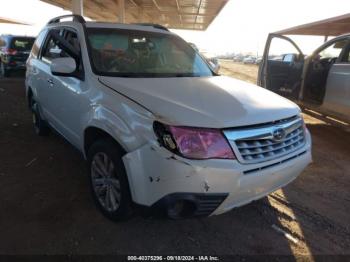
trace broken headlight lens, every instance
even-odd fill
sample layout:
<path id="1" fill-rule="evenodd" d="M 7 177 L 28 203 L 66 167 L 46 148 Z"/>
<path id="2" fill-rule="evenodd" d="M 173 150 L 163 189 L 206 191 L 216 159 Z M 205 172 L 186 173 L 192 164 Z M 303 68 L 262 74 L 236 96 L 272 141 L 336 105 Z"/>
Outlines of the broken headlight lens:
<path id="1" fill-rule="evenodd" d="M 220 159 L 235 159 L 235 156 L 228 142 L 221 131 L 217 129 L 213 129 L 190 127 L 184 127 L 166 126 L 159 123 L 155 127 L 155 132 L 160 139 L 162 144 L 170 150 L 170 151 L 178 153 L 184 157 L 194 159 L 209 159 L 213 158 Z M 160 124 L 163 128 L 158 128 Z"/>

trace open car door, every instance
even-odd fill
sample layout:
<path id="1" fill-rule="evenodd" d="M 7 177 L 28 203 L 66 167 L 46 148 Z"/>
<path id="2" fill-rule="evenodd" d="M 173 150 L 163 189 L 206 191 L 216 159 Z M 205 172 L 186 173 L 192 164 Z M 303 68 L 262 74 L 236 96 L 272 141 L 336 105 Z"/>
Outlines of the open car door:
<path id="1" fill-rule="evenodd" d="M 260 64 L 258 78 L 258 85 L 263 87 L 287 98 L 295 100 L 299 98 L 299 94 L 302 82 L 302 77 L 304 62 L 304 55 L 300 49 L 290 38 L 276 34 L 269 34 L 265 48 L 262 62 Z"/>

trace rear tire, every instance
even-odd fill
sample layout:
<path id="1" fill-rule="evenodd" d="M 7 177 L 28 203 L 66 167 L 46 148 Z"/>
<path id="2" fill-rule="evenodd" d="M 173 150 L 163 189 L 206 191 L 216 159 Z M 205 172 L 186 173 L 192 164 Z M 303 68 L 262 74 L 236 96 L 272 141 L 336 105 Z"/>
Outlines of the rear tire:
<path id="1" fill-rule="evenodd" d="M 90 179 L 90 186 L 94 201 L 97 206 L 104 216 L 113 221 L 119 221 L 128 219 L 132 212 L 132 203 L 128 180 L 122 158 L 122 151 L 113 139 L 105 138 L 94 143 L 90 148 L 87 156 Z"/>
<path id="2" fill-rule="evenodd" d="M 38 105 L 35 101 L 32 101 L 32 119 L 35 133 L 39 136 L 47 136 L 49 133 L 49 127 L 48 127 L 46 122 L 41 118 L 40 111 Z"/>
<path id="3" fill-rule="evenodd" d="M 4 78 L 9 76 L 9 72 L 5 67 L 5 66 L 3 62 L 0 62 L 0 78 Z"/>

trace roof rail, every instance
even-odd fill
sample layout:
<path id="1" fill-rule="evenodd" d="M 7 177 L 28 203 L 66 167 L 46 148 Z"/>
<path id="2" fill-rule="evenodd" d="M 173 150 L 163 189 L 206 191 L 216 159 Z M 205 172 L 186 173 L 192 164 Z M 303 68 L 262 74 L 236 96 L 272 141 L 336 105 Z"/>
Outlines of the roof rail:
<path id="1" fill-rule="evenodd" d="M 157 29 L 168 31 L 170 30 L 166 27 L 158 24 L 150 23 L 133 23 L 136 25 L 145 26 L 149 26 L 153 27 Z"/>
<path id="2" fill-rule="evenodd" d="M 48 22 L 48 24 L 59 23 L 62 19 L 71 17 L 73 18 L 73 22 L 77 22 L 83 24 L 87 23 L 86 22 L 84 18 L 80 15 L 77 15 L 74 14 L 70 15 L 65 15 L 56 17 L 52 19 Z"/>

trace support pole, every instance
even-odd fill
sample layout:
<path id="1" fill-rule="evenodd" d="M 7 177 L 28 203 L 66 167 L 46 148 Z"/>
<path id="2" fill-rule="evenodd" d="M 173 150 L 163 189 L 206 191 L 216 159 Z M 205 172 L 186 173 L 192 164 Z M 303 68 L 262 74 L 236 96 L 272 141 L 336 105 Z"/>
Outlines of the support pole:
<path id="1" fill-rule="evenodd" d="M 83 16 L 83 0 L 72 0 L 72 13 L 74 14 Z"/>
<path id="2" fill-rule="evenodd" d="M 118 11 L 119 22 L 121 23 L 125 23 L 125 0 L 118 0 L 118 4 L 119 10 L 118 9 L 119 13 Z"/>
<path id="3" fill-rule="evenodd" d="M 328 40 L 328 35 L 325 35 L 324 42 L 327 42 Z"/>

